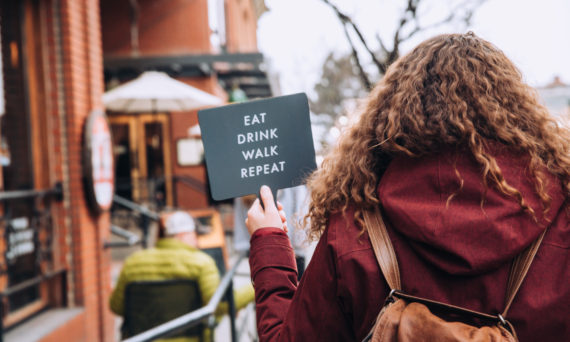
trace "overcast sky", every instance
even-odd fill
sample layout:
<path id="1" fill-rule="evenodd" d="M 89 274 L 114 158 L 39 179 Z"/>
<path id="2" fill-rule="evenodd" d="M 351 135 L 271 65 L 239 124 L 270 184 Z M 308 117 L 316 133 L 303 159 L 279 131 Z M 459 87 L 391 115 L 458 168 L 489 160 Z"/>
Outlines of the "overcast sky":
<path id="1" fill-rule="evenodd" d="M 476 11 L 470 30 L 493 43 L 505 52 L 521 70 L 527 82 L 535 87 L 550 83 L 555 75 L 559 75 L 565 83 L 570 83 L 570 0 L 489 0 Z M 319 78 L 322 63 L 329 51 L 348 51 L 349 47 L 340 24 L 333 11 L 320 0 L 265 0 L 270 10 L 260 18 L 258 29 L 258 44 L 260 49 L 271 62 L 271 68 L 279 73 L 283 93 L 304 92 L 311 93 L 314 84 Z M 387 42 L 393 34 L 404 0 L 330 0 L 354 18 L 372 46 L 376 46 L 374 36 L 377 32 Z M 420 8 L 426 23 L 437 20 L 456 0 L 422 0 L 426 6 Z M 403 46 L 404 53 L 428 37 L 445 32 L 466 32 L 465 27 L 458 25 L 442 27 L 419 35 Z"/>

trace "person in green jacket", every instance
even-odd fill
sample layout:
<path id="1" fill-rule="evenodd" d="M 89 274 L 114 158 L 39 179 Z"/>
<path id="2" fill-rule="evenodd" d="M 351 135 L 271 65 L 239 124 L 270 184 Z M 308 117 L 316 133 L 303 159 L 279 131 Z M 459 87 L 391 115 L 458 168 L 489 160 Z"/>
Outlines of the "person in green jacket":
<path id="1" fill-rule="evenodd" d="M 207 304 L 220 283 L 220 276 L 214 260 L 207 254 L 197 248 L 197 236 L 193 219 L 188 213 L 180 211 L 169 215 L 165 222 L 160 222 L 161 237 L 154 248 L 146 249 L 134 253 L 125 260 L 117 283 L 110 298 L 110 308 L 117 315 L 124 316 L 124 296 L 126 285 L 135 281 L 186 279 L 197 280 L 203 305 Z M 254 300 L 254 291 L 252 285 L 248 284 L 235 291 L 234 298 L 237 311 Z M 228 309 L 227 303 L 221 303 L 216 312 L 217 317 L 226 313 Z M 190 338 L 176 338 L 169 341 L 195 341 Z"/>

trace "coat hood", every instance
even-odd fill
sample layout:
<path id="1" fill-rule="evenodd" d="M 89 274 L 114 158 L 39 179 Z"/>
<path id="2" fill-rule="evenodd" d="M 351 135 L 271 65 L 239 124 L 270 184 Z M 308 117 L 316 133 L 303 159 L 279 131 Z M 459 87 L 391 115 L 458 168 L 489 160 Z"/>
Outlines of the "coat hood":
<path id="1" fill-rule="evenodd" d="M 484 273 L 497 268 L 510 261 L 526 247 L 530 245 L 563 209 L 563 200 L 561 183 L 554 175 L 544 172 L 551 201 L 549 210 L 544 216 L 541 202 L 535 191 L 527 166 L 528 159 L 508 152 L 505 148 L 496 147 L 490 152 L 495 158 L 506 182 L 520 191 L 525 201 L 534 211 L 538 222 L 528 213 L 522 210 L 516 198 L 504 195 L 491 186 L 484 195 L 481 167 L 470 154 L 465 152 L 445 151 L 438 155 L 419 158 L 398 157 L 392 161 L 380 181 L 378 192 L 389 226 L 407 238 L 415 251 L 429 263 L 450 274 L 473 275 Z"/>

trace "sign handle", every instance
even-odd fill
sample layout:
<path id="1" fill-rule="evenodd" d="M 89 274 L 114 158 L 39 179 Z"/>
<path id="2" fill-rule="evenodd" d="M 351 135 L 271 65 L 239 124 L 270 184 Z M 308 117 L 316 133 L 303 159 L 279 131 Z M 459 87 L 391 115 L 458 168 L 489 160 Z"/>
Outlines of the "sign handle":
<path id="1" fill-rule="evenodd" d="M 277 190 L 279 189 L 275 189 L 270 187 L 270 189 L 272 193 L 274 201 L 275 206 L 277 207 Z M 259 189 L 257 195 L 258 196 L 260 203 L 263 209 L 265 210 L 264 204 L 262 199 L 261 196 Z"/>

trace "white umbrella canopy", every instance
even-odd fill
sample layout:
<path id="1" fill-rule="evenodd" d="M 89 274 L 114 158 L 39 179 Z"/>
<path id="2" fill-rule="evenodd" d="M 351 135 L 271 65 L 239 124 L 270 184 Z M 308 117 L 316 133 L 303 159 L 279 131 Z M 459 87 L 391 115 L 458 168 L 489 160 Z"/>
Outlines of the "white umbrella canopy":
<path id="1" fill-rule="evenodd" d="M 113 89 L 107 92 L 103 95 L 103 102 L 108 110 L 133 113 L 138 112 L 156 112 L 179 111 L 188 111 L 207 106 L 212 106 L 221 104 L 222 100 L 215 96 L 169 77 L 165 72 L 148 71 L 143 73 L 137 78 Z"/>

